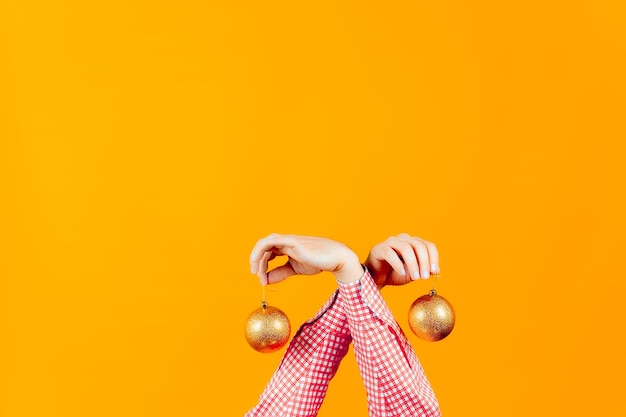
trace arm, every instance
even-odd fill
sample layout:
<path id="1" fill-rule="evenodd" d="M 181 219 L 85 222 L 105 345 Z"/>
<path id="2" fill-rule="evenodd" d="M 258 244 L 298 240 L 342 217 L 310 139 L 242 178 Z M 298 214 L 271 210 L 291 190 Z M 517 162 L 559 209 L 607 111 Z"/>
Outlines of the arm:
<path id="1" fill-rule="evenodd" d="M 324 400 L 329 382 L 334 376 L 342 359 L 346 354 L 352 339 L 349 332 L 345 314 L 337 301 L 336 291 L 313 318 L 302 325 L 291 341 L 279 366 L 261 396 L 257 405 L 247 413 L 246 417 L 292 416 L 297 417 L 316 416 Z"/>
<path id="2" fill-rule="evenodd" d="M 325 332 L 320 330 L 329 324 L 322 318 L 335 316 L 340 329 L 339 334 L 345 335 L 345 322 L 355 342 L 355 350 L 360 370 L 367 389 L 370 416 L 388 415 L 411 416 L 440 416 L 438 405 L 417 358 L 383 300 L 369 273 L 364 272 L 355 254 L 344 245 L 327 239 L 295 236 L 271 235 L 257 243 L 251 254 L 251 271 L 259 276 L 262 284 L 277 282 L 295 274 L 312 275 L 322 271 L 332 272 L 339 283 L 337 297 L 319 319 L 314 319 L 312 325 L 301 328 L 292 341 L 279 368 L 263 394 L 259 405 L 249 412 L 248 416 L 315 416 L 325 394 L 328 382 L 335 373 L 340 360 L 345 355 L 350 339 L 342 336 L 333 339 L 330 358 L 321 360 L 322 378 L 313 371 L 319 365 L 309 361 L 318 356 L 320 345 L 318 339 L 324 340 Z M 407 243 L 401 234 L 402 243 L 387 241 L 373 247 L 367 263 L 379 280 L 379 286 L 407 284 L 405 269 L 412 273 L 416 267 L 426 270 L 428 256 L 424 259 L 421 245 L 415 243 L 413 238 Z M 267 273 L 268 262 L 281 254 L 289 256 L 287 263 Z M 407 244 L 419 247 L 412 252 L 407 249 Z M 399 265 L 392 253 L 402 257 Z M 420 274 L 410 273 L 414 278 Z M 316 386 L 310 382 L 321 382 Z M 434 263 L 436 257 L 430 256 Z"/>
<path id="3" fill-rule="evenodd" d="M 348 284 L 339 284 L 339 293 L 348 322 L 349 329 L 354 341 L 354 349 L 360 372 L 368 394 L 368 407 L 370 417 L 389 416 L 431 417 L 440 416 L 438 403 L 419 361 L 406 337 L 393 317 L 368 271 L 359 280 Z"/>
<path id="4" fill-rule="evenodd" d="M 281 362 L 261 396 L 257 405 L 247 413 L 245 417 L 265 417 L 286 416 L 299 417 L 316 416 L 325 396 L 329 382 L 334 376 L 341 361 L 346 354 L 352 339 L 349 332 L 345 313 L 338 302 L 338 292 L 335 292 L 313 318 L 302 325 L 293 338 Z M 326 239 L 291 236 L 271 235 L 258 242 L 251 256 L 251 271 L 259 276 L 262 284 L 275 283 L 295 274 L 314 274 L 323 270 L 340 271 L 344 261 L 351 258 L 349 251 L 344 245 Z M 286 264 L 271 271 L 267 271 L 269 260 L 281 255 L 286 255 L 290 257 Z"/>
<path id="5" fill-rule="evenodd" d="M 366 262 L 368 270 L 357 280 L 346 283 L 339 282 L 339 295 L 342 307 L 346 313 L 350 332 L 354 340 L 354 349 L 357 361 L 368 395 L 368 407 L 370 417 L 387 416 L 435 417 L 440 416 L 439 405 L 415 353 L 382 297 L 379 289 L 386 285 L 403 285 L 420 278 L 427 279 L 431 273 L 439 273 L 437 247 L 430 242 L 404 234 L 400 234 L 374 246 L 371 251 Z"/>

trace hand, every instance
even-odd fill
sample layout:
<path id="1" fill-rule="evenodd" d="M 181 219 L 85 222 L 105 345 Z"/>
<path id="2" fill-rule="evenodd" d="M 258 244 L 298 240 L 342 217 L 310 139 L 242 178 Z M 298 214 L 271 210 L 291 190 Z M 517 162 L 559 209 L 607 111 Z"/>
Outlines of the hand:
<path id="1" fill-rule="evenodd" d="M 428 279 L 431 274 L 438 274 L 440 270 L 438 252 L 436 247 L 433 243 L 417 237 L 412 237 L 404 232 L 396 237 L 390 237 L 383 242 L 376 245 L 372 248 L 365 264 L 368 268 L 379 288 L 388 285 L 403 285 L 417 279 Z"/>
<path id="2" fill-rule="evenodd" d="M 363 271 L 358 258 L 346 245 L 326 238 L 289 235 L 271 234 L 265 238 L 258 240 L 250 255 L 251 272 L 259 277 L 262 285 L 271 284 L 281 281 L 293 275 L 312 275 L 325 271 L 332 272 L 337 280 L 347 283 L 361 278 Z M 268 264 L 274 257 L 285 255 L 289 258 L 285 264 L 268 272 Z"/>

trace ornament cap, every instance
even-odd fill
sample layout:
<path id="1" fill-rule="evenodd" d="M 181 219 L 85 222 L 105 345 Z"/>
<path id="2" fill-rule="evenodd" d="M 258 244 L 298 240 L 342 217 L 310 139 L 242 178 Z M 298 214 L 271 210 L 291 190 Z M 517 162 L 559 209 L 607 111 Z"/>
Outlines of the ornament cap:
<path id="1" fill-rule="evenodd" d="M 436 296 L 437 294 L 436 290 L 434 288 L 430 290 L 429 295 L 432 297 Z"/>

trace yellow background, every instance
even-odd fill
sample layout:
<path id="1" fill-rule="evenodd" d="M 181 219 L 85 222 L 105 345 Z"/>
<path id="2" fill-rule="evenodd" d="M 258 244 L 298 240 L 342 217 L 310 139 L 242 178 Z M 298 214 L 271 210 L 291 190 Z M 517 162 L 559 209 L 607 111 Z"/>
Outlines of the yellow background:
<path id="1" fill-rule="evenodd" d="M 249 273 L 248 254 L 256 240 L 271 232 L 323 235 L 345 242 L 364 259 L 371 245 L 403 231 L 435 241 L 441 251 L 442 276 L 437 288 L 457 308 L 457 327 L 449 338 L 436 344 L 419 341 L 410 331 L 405 317 L 412 300 L 430 289 L 427 281 L 383 290 L 387 301 L 412 342 L 438 396 L 444 416 L 626 416 L 624 399 L 624 205 L 625 13 L 622 1 L 273 2 L 0 0 L 0 416 L 240 416 L 254 404 L 283 354 L 262 355 L 249 348 L 243 337 L 243 320 L 260 303 L 260 285 Z M 294 327 L 312 315 L 335 287 L 331 275 L 288 279 L 267 296 L 288 314 Z M 351 352 L 332 383 L 319 416 L 366 416 L 365 393 Z"/>

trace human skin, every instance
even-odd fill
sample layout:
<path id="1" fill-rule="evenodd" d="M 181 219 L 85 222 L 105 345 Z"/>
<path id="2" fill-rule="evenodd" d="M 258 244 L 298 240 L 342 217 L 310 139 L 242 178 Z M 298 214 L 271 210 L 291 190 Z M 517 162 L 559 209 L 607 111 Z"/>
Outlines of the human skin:
<path id="1" fill-rule="evenodd" d="M 358 257 L 347 245 L 327 238 L 295 235 L 285 235 L 274 233 L 257 241 L 250 255 L 251 273 L 256 274 L 262 285 L 274 284 L 295 275 L 313 275 L 325 271 L 332 272 L 338 282 L 349 283 L 360 279 L 364 273 Z M 420 278 L 427 279 L 430 275 L 439 273 L 439 256 L 436 246 L 431 242 L 403 233 L 375 245 L 371 250 L 365 263 L 377 284 L 381 288 L 387 285 L 403 285 Z M 269 262 L 278 256 L 288 256 L 286 263 L 268 272 Z"/>

